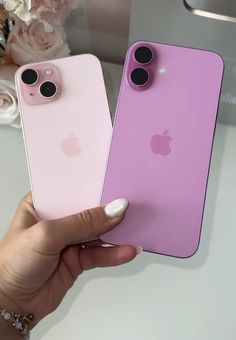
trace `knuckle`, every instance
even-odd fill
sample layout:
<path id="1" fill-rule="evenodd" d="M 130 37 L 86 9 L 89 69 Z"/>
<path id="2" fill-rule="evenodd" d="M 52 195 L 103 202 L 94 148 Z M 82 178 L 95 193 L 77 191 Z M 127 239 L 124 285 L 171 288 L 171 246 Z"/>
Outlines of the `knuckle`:
<path id="1" fill-rule="evenodd" d="M 95 223 L 93 215 L 91 211 L 89 210 L 87 210 L 82 212 L 78 215 L 77 215 L 79 222 L 79 223 L 82 228 L 83 226 L 89 229 L 93 230 L 95 227 Z"/>
<path id="2" fill-rule="evenodd" d="M 83 229 L 83 234 L 85 234 L 89 237 L 99 236 L 104 229 L 105 232 L 105 229 L 109 226 L 108 221 L 105 216 L 102 209 L 100 208 L 94 208 L 96 209 L 86 210 L 77 215 L 77 216 L 79 223 L 79 227 L 82 232 Z"/>
<path id="3" fill-rule="evenodd" d="M 30 205 L 32 205 L 32 195 L 33 194 L 29 193 L 28 194 L 21 198 L 20 202 L 19 203 L 19 208 L 24 209 L 25 209 Z"/>

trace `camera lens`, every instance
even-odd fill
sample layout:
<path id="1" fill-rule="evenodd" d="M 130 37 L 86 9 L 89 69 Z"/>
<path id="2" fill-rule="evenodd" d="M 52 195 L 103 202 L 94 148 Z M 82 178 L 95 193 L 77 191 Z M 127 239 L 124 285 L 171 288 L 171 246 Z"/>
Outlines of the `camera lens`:
<path id="1" fill-rule="evenodd" d="M 151 62 L 153 58 L 153 53 L 151 49 L 145 46 L 140 46 L 135 52 L 135 59 L 138 63 L 146 65 L 147 64 Z"/>
<path id="2" fill-rule="evenodd" d="M 26 69 L 22 74 L 21 76 L 22 82 L 26 85 L 30 86 L 36 84 L 38 80 L 39 77 L 37 72 L 35 70 L 31 69 Z"/>
<path id="3" fill-rule="evenodd" d="M 43 97 L 47 98 L 51 98 L 55 96 L 57 92 L 57 88 L 56 84 L 50 81 L 45 81 L 47 82 L 42 83 L 40 87 L 40 93 Z"/>
<path id="4" fill-rule="evenodd" d="M 146 85 L 149 81 L 149 72 L 146 70 L 142 68 L 137 68 L 133 70 L 131 74 L 131 79 L 132 83 L 136 85 L 137 86 L 142 86 Z"/>

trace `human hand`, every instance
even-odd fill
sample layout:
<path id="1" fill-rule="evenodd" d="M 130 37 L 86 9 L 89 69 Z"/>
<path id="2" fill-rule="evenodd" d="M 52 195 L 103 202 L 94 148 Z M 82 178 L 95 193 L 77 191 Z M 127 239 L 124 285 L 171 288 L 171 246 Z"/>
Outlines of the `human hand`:
<path id="1" fill-rule="evenodd" d="M 90 240 L 113 228 L 121 222 L 129 203 L 125 200 L 117 200 L 107 206 L 86 211 L 76 215 L 56 220 L 48 221 L 40 220 L 33 207 L 32 197 L 29 193 L 21 202 L 9 230 L 0 244 L 0 306 L 12 311 L 24 314 L 29 312 L 35 314 L 34 325 L 47 315 L 55 310 L 59 305 L 68 291 L 73 285 L 78 276 L 84 271 L 99 267 L 116 266 L 130 261 L 136 257 L 140 249 L 134 246 L 102 247 L 99 241 L 88 243 L 85 247 L 80 245 Z"/>

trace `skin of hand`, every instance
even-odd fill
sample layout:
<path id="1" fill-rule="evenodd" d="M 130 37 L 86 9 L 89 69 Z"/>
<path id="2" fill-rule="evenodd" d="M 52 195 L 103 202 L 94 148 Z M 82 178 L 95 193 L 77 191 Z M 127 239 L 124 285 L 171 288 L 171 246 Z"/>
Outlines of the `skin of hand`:
<path id="1" fill-rule="evenodd" d="M 105 207 L 97 208 L 56 220 L 45 221 L 40 219 L 33 208 L 32 195 L 28 194 L 20 203 L 12 223 L 4 238 L 0 243 L 0 306 L 12 311 L 23 314 L 28 313 L 34 314 L 34 320 L 33 327 L 42 319 L 58 307 L 69 289 L 73 286 L 76 279 L 85 271 L 98 267 L 105 267 L 121 265 L 134 259 L 139 252 L 139 248 L 131 246 L 103 247 L 100 241 L 89 242 L 85 248 L 80 245 L 110 230 L 120 223 L 124 217 L 128 204 L 126 200 L 115 201 Z"/>

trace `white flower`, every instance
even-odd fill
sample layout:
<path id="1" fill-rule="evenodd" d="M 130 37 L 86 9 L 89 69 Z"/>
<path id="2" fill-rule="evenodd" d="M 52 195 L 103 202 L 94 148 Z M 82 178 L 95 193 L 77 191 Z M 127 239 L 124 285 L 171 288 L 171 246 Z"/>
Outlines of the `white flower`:
<path id="1" fill-rule="evenodd" d="M 31 18 L 30 11 L 32 7 L 33 3 L 32 5 L 33 0 L 0 0 L 0 4 L 4 6 L 6 10 L 14 14 L 23 21 L 25 22 L 29 22 Z"/>
<path id="2" fill-rule="evenodd" d="M 20 117 L 16 92 L 14 77 L 17 67 L 13 65 L 3 64 L 5 65 L 0 65 L 0 125 L 10 125 L 16 128 L 21 128 Z"/>

